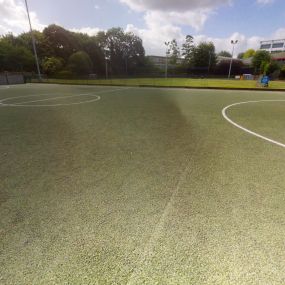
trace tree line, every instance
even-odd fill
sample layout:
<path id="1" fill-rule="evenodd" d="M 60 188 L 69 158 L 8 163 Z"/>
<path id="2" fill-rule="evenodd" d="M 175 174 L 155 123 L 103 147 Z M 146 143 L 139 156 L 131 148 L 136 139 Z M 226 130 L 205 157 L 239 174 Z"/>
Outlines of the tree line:
<path id="1" fill-rule="evenodd" d="M 106 60 L 109 61 L 108 66 L 109 71 L 115 75 L 122 74 L 133 74 L 136 68 L 142 68 L 144 63 L 145 55 L 145 51 L 141 39 L 132 33 L 126 33 L 120 28 L 112 28 L 105 32 L 101 31 L 95 36 L 90 36 L 86 34 L 73 32 L 67 30 L 57 25 L 51 25 L 42 30 L 44 32 L 34 31 L 34 35 L 36 42 L 38 56 L 40 60 L 40 65 L 42 72 L 48 75 L 54 75 L 63 76 L 74 75 L 79 76 L 93 73 L 98 74 L 105 74 L 105 66 Z M 4 35 L 0 39 L 0 71 L 8 71 L 31 72 L 35 70 L 35 64 L 30 33 L 23 33 L 18 36 L 11 34 Z"/>
<path id="2" fill-rule="evenodd" d="M 106 31 L 101 31 L 95 36 L 69 31 L 60 26 L 54 24 L 45 28 L 42 32 L 34 31 L 38 54 L 42 73 L 60 78 L 65 78 L 85 76 L 89 74 L 95 74 L 100 77 L 104 77 L 106 73 L 112 76 L 131 76 L 163 73 L 145 55 L 142 38 L 130 32 L 126 32 L 121 28 L 112 28 Z M 211 42 L 202 42 L 196 45 L 192 36 L 188 34 L 180 48 L 175 39 L 165 43 L 167 56 L 171 65 L 170 70 L 173 74 L 207 74 L 226 75 L 229 67 L 229 60 L 217 60 L 219 56 L 223 58 L 229 58 L 233 55 L 226 51 L 216 54 L 215 45 Z M 21 72 L 32 72 L 36 70 L 30 33 L 23 33 L 17 36 L 9 34 L 0 37 L 0 72 L 6 71 Z M 269 74 L 279 71 L 285 72 L 277 62 L 273 60 L 268 52 L 250 49 L 238 55 L 238 59 L 252 58 L 252 65 L 249 71 L 258 74 L 264 73 Z M 242 61 L 233 59 L 232 74 L 240 74 L 244 71 Z"/>

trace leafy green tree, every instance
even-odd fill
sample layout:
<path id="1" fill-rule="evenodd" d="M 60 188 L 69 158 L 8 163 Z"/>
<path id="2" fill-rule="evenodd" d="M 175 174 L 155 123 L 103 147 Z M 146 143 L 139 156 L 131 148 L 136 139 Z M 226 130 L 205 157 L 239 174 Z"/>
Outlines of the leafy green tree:
<path id="1" fill-rule="evenodd" d="M 218 53 L 218 56 L 227 57 L 231 58 L 232 57 L 231 53 L 230 53 L 227 51 L 220 51 L 222 52 Z"/>
<path id="2" fill-rule="evenodd" d="M 57 25 L 53 25 L 55 24 L 49 26 L 43 30 L 43 34 L 45 38 L 45 48 L 46 52 L 45 56 L 51 57 L 50 56 L 63 58 L 66 62 L 71 55 L 77 51 L 82 49 L 82 48 L 73 33 Z"/>
<path id="3" fill-rule="evenodd" d="M 193 53 L 194 47 L 195 49 L 194 43 L 194 39 L 191 35 L 187 35 L 185 41 L 182 46 L 182 56 L 184 57 L 186 65 L 190 65 L 191 63 Z"/>
<path id="4" fill-rule="evenodd" d="M 192 66 L 194 70 L 204 72 L 208 70 L 210 71 L 211 70 L 215 67 L 216 63 L 216 59 L 215 48 L 214 44 L 211 42 L 201 42 L 198 46 L 194 48 L 193 53 L 193 55 L 191 61 L 191 66 Z"/>
<path id="5" fill-rule="evenodd" d="M 73 74 L 80 75 L 86 75 L 91 73 L 92 71 L 93 65 L 89 55 L 86 52 L 82 51 L 78 51 L 71 55 L 68 60 L 68 68 Z"/>
<path id="6" fill-rule="evenodd" d="M 255 71 L 255 73 L 262 73 L 264 69 L 265 64 L 270 62 L 271 60 L 271 58 L 270 53 L 264 50 L 259 50 L 258 52 L 257 50 L 253 57 L 252 64 Z"/>
<path id="7" fill-rule="evenodd" d="M 244 59 L 250 58 L 254 56 L 256 52 L 254 49 L 249 49 L 244 53 L 243 58 Z"/>
<path id="8" fill-rule="evenodd" d="M 281 68 L 277 61 L 271 60 L 268 64 L 267 62 L 264 68 L 264 73 L 267 75 L 271 75 L 276 72 L 279 71 L 280 71 Z"/>
<path id="9" fill-rule="evenodd" d="M 176 64 L 178 59 L 180 55 L 180 50 L 178 46 L 178 44 L 176 40 L 177 39 L 174 39 L 170 42 L 169 49 L 170 63 L 172 64 Z"/>
<path id="10" fill-rule="evenodd" d="M 89 55 L 92 61 L 93 65 L 93 69 L 96 74 L 103 74 L 105 71 L 105 67 L 104 54 L 101 48 L 100 47 L 96 36 L 90 36 L 86 34 L 78 33 L 73 33 L 74 37 L 75 37 L 78 44 L 82 49 L 84 51 Z"/>
<path id="11" fill-rule="evenodd" d="M 281 68 L 280 73 L 280 77 L 281 79 L 285 79 L 285 66 L 284 64 Z"/>
<path id="12" fill-rule="evenodd" d="M 42 62 L 42 68 L 43 72 L 47 74 L 48 75 L 53 75 L 58 72 L 63 68 L 63 61 L 61 58 L 51 57 L 46 57 Z"/>
<path id="13" fill-rule="evenodd" d="M 46 40 L 44 34 L 38 31 L 33 31 L 33 34 L 35 39 L 38 57 L 39 57 L 40 61 L 49 54 L 52 54 L 47 50 L 48 44 L 47 46 Z M 18 36 L 14 44 L 18 46 L 22 46 L 28 49 L 33 53 L 33 49 L 32 40 L 30 32 L 26 32 L 28 33 L 23 33 Z"/>
<path id="14" fill-rule="evenodd" d="M 108 49 L 108 53 L 110 58 L 110 63 L 113 74 L 134 73 L 137 66 L 143 63 L 145 52 L 141 39 L 137 36 L 132 33 L 126 33 L 120 28 L 112 28 L 106 32 L 99 32 L 97 36 L 98 43 L 104 53 L 104 49 Z"/>
<path id="15" fill-rule="evenodd" d="M 22 46 L 18 46 L 14 45 L 5 38 L 4 39 L 0 39 L 0 71 L 33 71 L 35 67 L 34 62 L 34 57 L 32 53 L 26 48 Z"/>

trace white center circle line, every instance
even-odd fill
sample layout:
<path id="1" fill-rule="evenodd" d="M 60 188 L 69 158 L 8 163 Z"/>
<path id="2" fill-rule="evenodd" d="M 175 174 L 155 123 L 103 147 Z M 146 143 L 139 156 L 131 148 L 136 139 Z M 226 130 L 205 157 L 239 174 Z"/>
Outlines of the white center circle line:
<path id="1" fill-rule="evenodd" d="M 248 101 L 235 103 L 227 106 L 222 110 L 222 114 L 225 119 L 231 124 L 240 129 L 252 135 L 264 140 L 268 142 L 279 146 L 285 148 L 285 144 L 282 143 L 269 138 L 259 134 L 244 127 L 238 124 L 228 117 L 227 113 L 228 112 L 226 111 L 235 106 L 252 103 L 267 102 L 285 102 L 285 100 L 260 100 L 256 101 Z"/>

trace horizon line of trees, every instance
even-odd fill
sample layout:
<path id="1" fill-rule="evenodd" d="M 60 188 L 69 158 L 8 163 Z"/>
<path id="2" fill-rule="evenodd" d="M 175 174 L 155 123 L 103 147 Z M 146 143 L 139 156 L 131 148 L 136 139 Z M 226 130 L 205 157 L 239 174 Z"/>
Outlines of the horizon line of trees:
<path id="1" fill-rule="evenodd" d="M 143 74 L 148 74 L 163 73 L 145 56 L 145 52 L 142 39 L 136 35 L 130 32 L 126 32 L 121 28 L 111 28 L 105 32 L 101 31 L 95 36 L 91 36 L 81 33 L 69 31 L 60 26 L 53 24 L 45 28 L 42 32 L 34 31 L 41 72 L 46 75 L 61 78 L 67 78 L 85 76 L 89 74 L 95 74 L 100 77 L 104 77 L 106 73 L 106 67 L 109 75 L 114 76 L 133 76 Z M 232 55 L 227 51 L 216 52 L 214 43 L 210 42 L 202 42 L 198 44 L 194 44 L 194 39 L 191 35 L 187 35 L 181 47 L 180 47 L 175 39 L 165 44 L 167 48 L 166 53 L 169 58 L 169 62 L 172 66 L 171 72 L 177 74 L 209 74 L 226 75 L 228 71 L 229 65 L 228 61 L 222 60 L 217 61 L 218 56 L 231 58 Z M 15 72 L 35 72 L 36 69 L 30 33 L 23 33 L 17 36 L 8 33 L 0 38 L 0 72 L 8 71 Z M 247 59 L 252 57 L 252 66 L 251 71 L 256 74 L 261 73 L 271 74 L 278 71 L 285 75 L 285 69 L 272 59 L 269 53 L 265 51 L 257 51 L 250 49 L 238 55 L 238 59 Z M 244 67 L 240 61 L 233 60 L 232 75 L 240 74 Z M 182 58 L 182 63 L 177 61 Z"/>

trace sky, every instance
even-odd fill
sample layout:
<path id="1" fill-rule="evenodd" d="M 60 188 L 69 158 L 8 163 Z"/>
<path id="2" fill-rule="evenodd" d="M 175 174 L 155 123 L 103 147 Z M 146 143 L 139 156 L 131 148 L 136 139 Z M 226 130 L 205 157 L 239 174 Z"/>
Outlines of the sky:
<path id="1" fill-rule="evenodd" d="M 106 30 L 112 27 L 121 27 L 126 31 L 135 33 L 142 38 L 147 55 L 163 55 L 165 51 L 164 42 L 175 38 L 180 45 L 188 34 L 192 35 L 197 43 L 204 41 L 213 41 L 217 51 L 225 50 L 231 51 L 230 40 L 235 39 L 239 41 L 236 47 L 236 54 L 250 48 L 258 49 L 260 40 L 285 38 L 285 0 L 279 0 L 79 0 L 28 0 L 33 28 L 41 30 L 48 25 L 54 23 L 74 31 L 78 31 L 94 35 L 100 30 Z M 0 34 L 11 32 L 15 34 L 28 31 L 27 15 L 25 11 L 24 0 L 0 0 Z"/>

